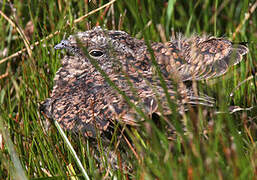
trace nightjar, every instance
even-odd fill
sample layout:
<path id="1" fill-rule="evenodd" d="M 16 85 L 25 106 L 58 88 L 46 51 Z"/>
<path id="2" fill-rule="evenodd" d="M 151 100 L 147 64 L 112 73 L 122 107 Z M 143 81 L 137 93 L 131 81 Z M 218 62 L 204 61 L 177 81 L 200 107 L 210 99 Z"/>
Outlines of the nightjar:
<path id="1" fill-rule="evenodd" d="M 86 137 L 95 137 L 97 132 L 101 134 L 110 130 L 114 123 L 127 124 L 133 126 L 139 125 L 144 119 L 144 115 L 150 118 L 153 113 L 161 115 L 168 115 L 172 113 L 168 99 L 172 99 L 179 108 L 185 104 L 202 104 L 208 106 L 212 106 L 214 102 L 212 98 L 202 95 L 195 95 L 192 89 L 185 86 L 183 82 L 187 81 L 208 79 L 216 77 L 225 73 L 230 66 L 238 64 L 248 51 L 247 46 L 240 44 L 234 44 L 230 41 L 223 38 L 219 38 L 206 36 L 193 36 L 189 38 L 178 38 L 165 43 L 151 42 L 150 47 L 147 46 L 144 40 L 137 39 L 122 31 L 110 30 L 105 30 L 100 27 L 96 27 L 91 30 L 72 35 L 66 40 L 62 40 L 61 43 L 56 45 L 54 49 L 66 49 L 70 55 L 66 55 L 61 61 L 61 66 L 54 79 L 54 86 L 50 96 L 41 104 L 41 111 L 49 118 L 57 120 L 64 129 L 77 133 L 80 132 Z M 153 51 L 150 54 L 149 48 Z M 151 59 L 152 54 L 155 58 Z"/>

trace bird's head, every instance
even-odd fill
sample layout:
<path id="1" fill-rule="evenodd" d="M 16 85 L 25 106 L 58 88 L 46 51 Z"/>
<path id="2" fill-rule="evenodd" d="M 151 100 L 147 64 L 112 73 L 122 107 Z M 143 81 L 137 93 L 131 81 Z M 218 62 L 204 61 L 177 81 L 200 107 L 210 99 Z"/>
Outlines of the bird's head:
<path id="1" fill-rule="evenodd" d="M 84 32 L 80 32 L 74 35 L 69 36 L 68 40 L 63 40 L 55 46 L 55 49 L 66 49 L 75 56 L 80 57 L 77 59 L 86 63 L 92 63 L 92 61 L 97 62 L 100 67 L 106 72 L 108 73 L 114 69 L 116 69 L 112 67 L 117 67 L 126 63 L 128 63 L 127 60 L 132 60 L 138 56 L 135 52 L 144 45 L 144 41 L 135 39 L 125 32 L 121 31 L 109 31 L 101 28 L 99 26 Z"/>

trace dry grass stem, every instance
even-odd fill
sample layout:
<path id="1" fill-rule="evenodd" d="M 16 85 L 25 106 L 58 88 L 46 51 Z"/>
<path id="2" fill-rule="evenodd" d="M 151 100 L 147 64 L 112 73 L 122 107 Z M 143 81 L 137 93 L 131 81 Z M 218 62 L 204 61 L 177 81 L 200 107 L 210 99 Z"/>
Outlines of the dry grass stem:
<path id="1" fill-rule="evenodd" d="M 26 48 L 22 49 L 19 51 L 7 57 L 0 60 L 0 64 L 4 63 L 6 61 L 18 56 L 23 53 L 27 50 L 30 57 L 31 55 L 31 49 L 36 46 L 40 44 L 39 43 L 52 38 L 56 35 L 60 33 L 59 29 L 58 31 L 55 32 L 49 35 L 45 38 L 41 40 L 36 42 L 31 46 L 30 47 L 28 42 L 27 44 L 25 40 L 25 42 Z M 109 6 L 115 2 L 117 0 L 113 0 L 108 3 L 92 11 L 81 17 L 74 20 L 74 24 L 78 23 L 82 21 L 89 16 L 99 11 L 108 6 Z M 1 10 L 0 13 L 6 20 L 12 24 L 12 26 L 17 27 L 13 21 L 6 16 Z M 18 28 L 17 29 L 17 30 L 21 35 L 22 31 Z M 70 24 L 68 23 L 67 22 L 66 27 Z M 24 36 L 25 38 L 25 35 Z"/>

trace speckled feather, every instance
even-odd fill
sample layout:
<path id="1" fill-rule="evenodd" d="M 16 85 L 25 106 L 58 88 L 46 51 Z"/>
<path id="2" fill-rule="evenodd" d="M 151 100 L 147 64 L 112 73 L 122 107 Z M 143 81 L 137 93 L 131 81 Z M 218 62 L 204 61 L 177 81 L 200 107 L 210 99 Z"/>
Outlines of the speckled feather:
<path id="1" fill-rule="evenodd" d="M 143 119 L 136 112 L 113 87 L 109 85 L 105 79 L 90 62 L 89 58 L 96 60 L 101 68 L 118 87 L 129 97 L 130 101 L 139 107 L 146 114 L 150 116 L 154 113 L 167 115 L 171 113 L 165 94 L 150 58 L 150 54 L 144 41 L 134 38 L 122 31 L 112 31 L 104 30 L 99 27 L 95 27 L 94 29 L 71 36 L 54 47 L 57 49 L 67 49 L 72 55 L 66 55 L 62 60 L 62 66 L 57 72 L 55 77 L 53 90 L 50 97 L 42 104 L 41 109 L 48 117 L 56 120 L 61 124 L 63 128 L 75 132 L 80 132 L 87 137 L 95 137 L 97 131 L 101 133 L 109 130 L 113 123 L 118 122 L 136 126 Z M 248 52 L 247 47 L 239 44 L 235 45 L 229 41 L 222 38 L 194 36 L 188 39 L 184 38 L 175 39 L 164 44 L 155 42 L 151 44 L 156 60 L 160 68 L 167 86 L 169 95 L 171 99 L 175 99 L 175 95 L 179 96 L 176 100 L 177 105 L 182 105 L 186 103 L 195 104 L 202 104 L 211 106 L 214 101 L 208 97 L 197 97 L 191 90 L 186 88 L 181 82 L 195 79 L 196 80 L 206 79 L 219 76 L 225 73 L 229 66 L 237 64 L 242 60 L 242 56 Z M 172 78 L 182 80 L 178 84 L 178 88 L 175 93 Z"/>

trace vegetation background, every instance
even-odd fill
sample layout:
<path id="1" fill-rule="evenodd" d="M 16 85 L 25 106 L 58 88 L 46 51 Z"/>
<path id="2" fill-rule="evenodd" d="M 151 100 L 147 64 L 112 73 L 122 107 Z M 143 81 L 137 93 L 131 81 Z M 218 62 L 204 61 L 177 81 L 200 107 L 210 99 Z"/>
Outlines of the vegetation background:
<path id="1" fill-rule="evenodd" d="M 256 87 L 257 53 L 257 1 L 251 0 L 191 0 L 130 0 L 126 1 L 82 0 L 58 0 L 54 1 L 40 0 L 0 0 L 0 123 L 0 179 L 50 179 L 63 178 L 80 179 L 84 178 L 97 179 L 107 178 L 130 179 L 257 179 L 257 150 L 256 146 L 257 126 L 257 91 Z M 205 82 L 205 89 L 217 99 L 217 108 L 209 111 L 199 107 L 195 110 L 187 112 L 184 116 L 172 115 L 172 121 L 179 122 L 183 119 L 188 130 L 185 136 L 183 132 L 178 132 L 177 138 L 171 143 L 162 131 L 155 130 L 149 137 L 144 129 L 132 131 L 135 141 L 135 149 L 127 149 L 132 159 L 124 159 L 134 166 L 133 172 L 125 172 L 122 168 L 114 169 L 106 163 L 100 172 L 90 149 L 90 142 L 82 138 L 74 139 L 72 135 L 67 134 L 85 171 L 81 169 L 59 132 L 55 128 L 45 131 L 42 123 L 43 117 L 39 111 L 39 103 L 49 96 L 53 83 L 54 76 L 60 65 L 60 52 L 54 51 L 53 46 L 73 32 L 80 30 L 84 31 L 99 24 L 108 29 L 121 29 L 138 38 L 154 41 L 163 41 L 180 32 L 188 36 L 192 34 L 206 34 L 225 37 L 236 42 L 248 42 L 249 53 L 240 64 L 230 69 L 225 76 Z M 135 156 L 133 150 L 140 156 Z M 149 35 L 143 37 L 144 32 Z"/>

